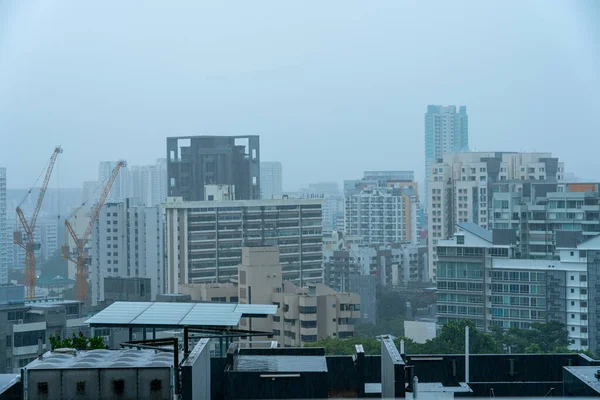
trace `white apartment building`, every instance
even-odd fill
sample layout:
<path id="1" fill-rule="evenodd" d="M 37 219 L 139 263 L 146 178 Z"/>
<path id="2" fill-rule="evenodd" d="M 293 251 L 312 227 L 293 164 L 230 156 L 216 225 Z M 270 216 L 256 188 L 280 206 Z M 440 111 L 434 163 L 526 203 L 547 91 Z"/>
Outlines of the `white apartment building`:
<path id="1" fill-rule="evenodd" d="M 281 162 L 260 162 L 260 182 L 261 198 L 266 200 L 279 198 L 283 194 L 282 181 L 282 166 Z"/>
<path id="2" fill-rule="evenodd" d="M 227 282 L 237 274 L 237 268 L 242 260 L 242 247 L 271 244 L 280 246 L 280 259 L 283 269 L 283 278 L 302 285 L 321 283 L 323 278 L 322 239 L 322 201 L 289 199 L 275 200 L 185 201 L 179 198 L 170 197 L 164 205 L 166 218 L 167 289 L 169 293 L 177 293 L 179 284 L 198 283 Z"/>
<path id="3" fill-rule="evenodd" d="M 430 256 L 429 275 L 434 281 L 436 273 L 436 260 L 435 248 L 439 240 L 452 237 L 456 223 L 473 222 L 486 229 L 490 227 L 492 192 L 497 185 L 501 185 L 505 191 L 518 190 L 514 184 L 520 181 L 539 181 L 554 182 L 561 181 L 564 176 L 564 164 L 549 153 L 511 153 L 489 152 L 471 152 L 469 153 L 448 153 L 443 155 L 443 162 L 432 164 L 428 189 L 428 212 L 429 252 Z"/>
<path id="4" fill-rule="evenodd" d="M 437 306 L 438 323 L 443 324 L 451 321 L 465 319 L 472 320 L 479 329 L 494 327 L 528 329 L 533 322 L 557 321 L 565 324 L 571 341 L 569 348 L 573 350 L 586 349 L 597 351 L 598 341 L 598 326 L 597 305 L 594 299 L 598 291 L 596 287 L 599 280 L 598 267 L 600 263 L 600 237 L 594 237 L 574 247 L 560 247 L 560 260 L 545 260 L 513 258 L 516 250 L 516 231 L 489 231 L 470 223 L 460 225 L 459 231 L 451 239 L 439 241 L 439 250 Z"/>
<path id="5" fill-rule="evenodd" d="M 126 199 L 125 201 L 105 204 L 101 211 L 93 233 L 91 248 L 92 263 L 90 270 L 90 278 L 92 289 L 92 306 L 104 301 L 104 277 L 140 277 L 151 278 L 151 299 L 155 300 L 157 294 L 164 293 L 164 230 L 163 215 L 160 207 L 147 207 L 140 205 L 133 199 Z"/>
<path id="6" fill-rule="evenodd" d="M 9 257 L 9 251 L 12 241 L 12 236 L 9 236 L 7 229 L 7 207 L 6 168 L 0 166 L 0 284 L 8 283 L 8 267 L 10 262 Z"/>
<path id="7" fill-rule="evenodd" d="M 128 171 L 129 175 L 128 182 L 129 182 L 128 193 L 129 197 L 139 199 L 140 203 L 149 206 L 156 206 L 164 202 L 166 199 L 167 184 L 166 179 L 167 174 L 166 167 L 166 159 L 158 159 L 155 165 L 141 166 L 131 166 Z"/>

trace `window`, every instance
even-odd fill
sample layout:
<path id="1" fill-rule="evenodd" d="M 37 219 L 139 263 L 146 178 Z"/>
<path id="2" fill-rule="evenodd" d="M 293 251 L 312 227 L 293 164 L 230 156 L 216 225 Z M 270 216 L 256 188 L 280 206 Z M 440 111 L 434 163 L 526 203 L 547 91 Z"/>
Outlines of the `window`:
<path id="1" fill-rule="evenodd" d="M 581 320 L 587 320 L 588 318 L 587 314 L 581 314 L 580 319 Z"/>
<path id="2" fill-rule="evenodd" d="M 464 235 L 458 235 L 456 238 L 457 244 L 464 245 L 465 243 L 465 239 Z"/>
<path id="3" fill-rule="evenodd" d="M 580 304 L 580 306 L 584 308 L 588 307 L 588 305 L 586 301 L 581 301 Z"/>
<path id="4" fill-rule="evenodd" d="M 44 396 L 48 394 L 48 382 L 38 382 L 37 385 L 37 389 L 38 395 L 42 396 L 46 397 Z"/>
<path id="5" fill-rule="evenodd" d="M 570 290 L 571 293 L 574 293 L 574 289 L 572 287 Z"/>
<path id="6" fill-rule="evenodd" d="M 570 278 L 571 281 L 574 281 L 574 275 L 571 275 Z M 571 255 L 573 255 L 573 252 L 571 252 Z"/>
<path id="7" fill-rule="evenodd" d="M 587 295 L 587 289 L 583 288 L 580 289 L 580 294 L 583 295 Z"/>
<path id="8" fill-rule="evenodd" d="M 580 275 L 580 281 L 582 282 L 586 282 L 587 280 L 587 275 Z"/>
<path id="9" fill-rule="evenodd" d="M 571 319 L 574 319 L 575 318 L 575 314 L 571 314 Z"/>
<path id="10" fill-rule="evenodd" d="M 316 311 L 316 306 L 299 306 L 298 309 L 299 309 L 299 313 L 308 314 L 316 314 L 317 310 Z M 332 306 L 335 307 L 335 304 Z"/>
<path id="11" fill-rule="evenodd" d="M 316 328 L 317 326 L 317 322 L 315 321 L 301 321 L 301 327 L 304 328 Z"/>
<path id="12" fill-rule="evenodd" d="M 12 335 L 7 335 L 6 338 L 6 346 L 7 348 L 11 348 L 12 346 Z"/>
<path id="13" fill-rule="evenodd" d="M 36 331 L 18 332 L 14 333 L 14 347 L 32 346 L 38 344 L 38 338 L 42 337 L 42 343 L 46 344 L 45 343 L 45 338 L 46 330 L 38 330 Z"/>
<path id="14" fill-rule="evenodd" d="M 571 301 L 571 306 L 575 306 L 575 302 L 573 301 Z"/>
<path id="15" fill-rule="evenodd" d="M 581 345 L 584 346 L 588 346 L 588 340 L 586 339 L 581 339 Z"/>

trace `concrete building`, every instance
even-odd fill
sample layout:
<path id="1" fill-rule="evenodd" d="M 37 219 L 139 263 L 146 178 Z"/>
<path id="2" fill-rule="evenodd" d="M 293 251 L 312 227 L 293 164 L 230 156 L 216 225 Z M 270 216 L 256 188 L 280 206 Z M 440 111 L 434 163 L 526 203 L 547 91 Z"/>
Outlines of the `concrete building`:
<path id="1" fill-rule="evenodd" d="M 42 349 L 49 348 L 49 336 L 52 335 L 64 337 L 72 332 L 69 328 L 73 321 L 77 322 L 82 316 L 81 303 L 76 301 L 56 301 L 46 299 L 42 301 L 25 301 L 25 291 L 23 285 L 1 285 L 0 290 L 0 373 L 18 373 L 20 369 L 37 357 L 38 353 L 38 338 L 42 337 Z"/>
<path id="2" fill-rule="evenodd" d="M 190 296 L 190 300 L 194 301 L 211 302 L 238 303 L 238 286 L 232 282 L 227 283 L 204 283 L 182 284 L 178 285 L 179 294 L 185 294 Z"/>
<path id="3" fill-rule="evenodd" d="M 128 197 L 137 198 L 141 204 L 152 207 L 157 206 L 166 201 L 167 183 L 166 159 L 158 159 L 155 165 L 134 166 L 128 167 L 128 180 L 129 184 L 128 191 Z"/>
<path id="4" fill-rule="evenodd" d="M 426 163 L 425 170 L 425 176 L 426 188 L 425 193 L 429 193 L 428 184 L 431 180 L 431 168 L 433 164 L 441 162 L 444 153 L 469 152 L 468 131 L 468 118 L 466 106 L 460 106 L 458 113 L 455 106 L 428 105 L 424 120 L 425 126 L 425 157 Z M 428 201 L 427 197 L 424 201 Z"/>
<path id="5" fill-rule="evenodd" d="M 148 289 L 151 299 L 155 299 L 157 294 L 164 292 L 164 244 L 163 240 L 164 230 L 163 214 L 159 207 L 147 207 L 139 205 L 135 199 L 127 199 L 121 202 L 105 204 L 101 212 L 93 235 L 91 252 L 92 262 L 90 270 L 91 294 L 92 306 L 104 301 L 104 277 L 135 277 L 150 278 L 151 284 Z"/>
<path id="6" fill-rule="evenodd" d="M 8 240 L 13 238 L 8 232 L 7 225 L 7 207 L 6 168 L 0 166 L 0 284 L 8 283 L 8 268 L 10 263 L 9 254 L 9 246 L 12 246 L 12 241 Z"/>
<path id="7" fill-rule="evenodd" d="M 283 192 L 282 179 L 282 166 L 281 162 L 260 162 L 260 170 L 261 180 L 260 178 L 261 199 L 279 199 Z"/>
<path id="8" fill-rule="evenodd" d="M 363 180 L 345 181 L 345 233 L 349 235 L 361 235 L 366 243 L 373 243 L 384 244 L 396 242 L 411 242 L 416 244 L 418 240 L 418 211 L 419 207 L 418 192 L 418 186 L 414 179 L 414 173 L 410 171 L 375 171 L 366 173 Z"/>
<path id="9" fill-rule="evenodd" d="M 596 237 L 571 248 L 559 244 L 560 259 L 556 260 L 536 260 L 515 258 L 516 246 L 516 232 L 510 229 L 488 231 L 472 223 L 459 224 L 460 229 L 452 239 L 440 241 L 438 245 L 437 315 L 439 325 L 455 320 L 466 319 L 473 321 L 479 329 L 488 329 L 493 326 L 526 329 L 534 322 L 558 321 L 566 325 L 572 344 L 568 347 L 575 350 L 584 349 L 598 350 L 597 343 L 600 332 L 595 325 L 595 300 L 598 290 L 595 285 L 598 279 L 596 253 L 600 246 L 600 237 Z"/>
<path id="10" fill-rule="evenodd" d="M 260 157 L 259 136 L 255 135 L 247 136 L 201 136 L 171 137 L 167 138 L 167 197 L 180 197 L 187 201 L 201 201 L 205 198 L 204 193 L 205 185 L 231 185 L 235 187 L 236 198 L 242 200 L 260 199 Z"/>
<path id="11" fill-rule="evenodd" d="M 509 189 L 502 185 L 495 185 L 499 188 L 493 194 L 489 216 L 490 226 L 496 229 L 515 229 L 518 236 L 518 251 L 521 258 L 554 259 L 559 257 L 557 246 L 559 231 L 565 231 L 560 235 L 570 235 L 572 239 L 580 242 L 587 238 L 600 234 L 600 199 L 598 183 L 555 183 L 533 182 L 521 182 L 513 184 Z"/>
<path id="12" fill-rule="evenodd" d="M 120 170 L 111 188 L 107 201 L 121 201 L 128 197 L 129 191 L 129 171 L 127 166 L 123 166 Z M 119 161 L 101 161 L 99 164 L 98 180 L 101 186 L 105 185 Z M 98 190 L 102 191 L 103 187 Z"/>
<path id="13" fill-rule="evenodd" d="M 429 253 L 430 257 L 429 274 L 433 281 L 436 274 L 436 257 L 435 248 L 439 240 L 449 238 L 453 235 L 457 223 L 473 222 L 486 229 L 490 227 L 490 217 L 492 210 L 492 193 L 499 190 L 518 191 L 518 184 L 530 181 L 543 181 L 547 183 L 556 183 L 563 179 L 564 165 L 549 153 L 512 153 L 490 152 L 474 152 L 470 153 L 445 153 L 442 162 L 432 165 L 428 187 L 428 210 Z"/>
<path id="14" fill-rule="evenodd" d="M 104 277 L 104 301 L 106 306 L 118 301 L 146 302 L 152 300 L 151 291 L 152 283 L 151 278 L 143 277 L 111 277 Z"/>
<path id="15" fill-rule="evenodd" d="M 242 247 L 265 244 L 274 244 L 280 246 L 280 259 L 283 269 L 283 279 L 292 281 L 302 285 L 322 282 L 322 202 L 318 200 L 250 200 L 185 202 L 178 198 L 170 198 L 164 206 L 166 215 L 167 292 L 177 293 L 179 283 L 198 283 L 227 282 L 237 274 L 237 266 L 242 262 Z"/>
<path id="16" fill-rule="evenodd" d="M 360 322 L 376 324 L 377 320 L 377 291 L 378 281 L 376 276 L 370 275 L 351 275 L 349 281 L 349 292 L 358 294 L 360 298 Z"/>

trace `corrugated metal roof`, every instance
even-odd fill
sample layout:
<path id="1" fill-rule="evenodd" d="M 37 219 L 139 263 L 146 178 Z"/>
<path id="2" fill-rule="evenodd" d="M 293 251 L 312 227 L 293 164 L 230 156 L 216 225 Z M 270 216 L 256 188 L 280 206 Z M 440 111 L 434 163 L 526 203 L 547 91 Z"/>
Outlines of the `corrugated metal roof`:
<path id="1" fill-rule="evenodd" d="M 327 366 L 325 356 L 291 356 L 279 355 L 275 356 L 245 355 L 241 355 L 236 358 L 235 371 L 274 372 L 327 372 Z"/>
<path id="2" fill-rule="evenodd" d="M 242 317 L 263 317 L 276 314 L 277 306 L 273 305 L 222 303 L 184 303 L 162 302 L 121 302 L 114 303 L 89 319 L 85 323 L 96 326 L 148 326 L 181 327 L 186 325 L 194 327 L 211 326 L 219 326 L 236 327 Z"/>
<path id="3" fill-rule="evenodd" d="M 164 352 L 157 353 L 153 350 L 146 350 L 129 349 L 125 350 L 101 350 L 79 351 L 76 355 L 55 353 L 49 352 L 45 353 L 42 360 L 36 359 L 27 365 L 27 369 L 63 369 L 82 368 L 86 369 L 93 368 L 114 368 L 118 367 L 125 368 L 160 367 L 168 368 L 173 365 L 173 354 Z"/>

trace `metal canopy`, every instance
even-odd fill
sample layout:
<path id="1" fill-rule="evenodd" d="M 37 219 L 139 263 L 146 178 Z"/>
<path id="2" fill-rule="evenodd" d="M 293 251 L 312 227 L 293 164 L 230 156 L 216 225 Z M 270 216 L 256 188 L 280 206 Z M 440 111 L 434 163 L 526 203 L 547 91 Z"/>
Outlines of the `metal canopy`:
<path id="1" fill-rule="evenodd" d="M 236 327 L 242 317 L 264 317 L 276 314 L 277 306 L 273 305 L 224 303 L 184 303 L 162 302 L 126 302 L 120 301 L 112 304 L 85 322 L 93 327 L 157 327 L 180 328 L 185 326 L 194 327 Z"/>

